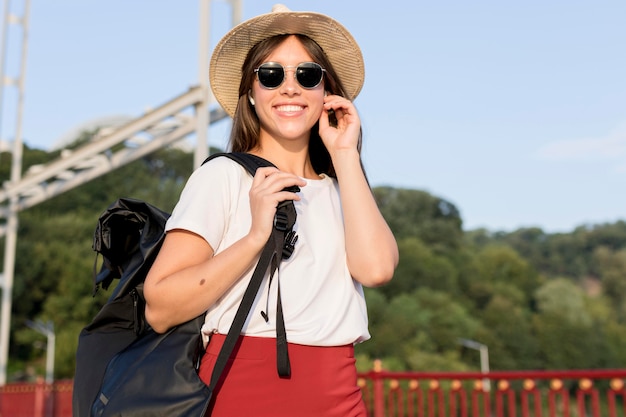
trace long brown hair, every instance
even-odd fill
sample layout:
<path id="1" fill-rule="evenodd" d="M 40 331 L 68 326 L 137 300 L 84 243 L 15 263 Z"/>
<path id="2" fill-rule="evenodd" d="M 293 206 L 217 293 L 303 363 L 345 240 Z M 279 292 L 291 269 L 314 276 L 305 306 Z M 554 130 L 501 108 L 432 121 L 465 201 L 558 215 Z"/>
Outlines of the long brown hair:
<path id="1" fill-rule="evenodd" d="M 231 152 L 248 152 L 257 146 L 260 133 L 260 123 L 253 106 L 249 103 L 248 96 L 249 92 L 252 88 L 255 77 L 254 69 L 261 65 L 274 50 L 290 36 L 296 36 L 315 62 L 321 65 L 326 70 L 324 74 L 324 89 L 330 94 L 346 97 L 345 91 L 331 63 L 319 45 L 307 36 L 297 34 L 293 35 L 288 34 L 275 36 L 262 41 L 256 45 L 249 51 L 241 69 L 242 77 L 239 88 L 239 98 L 233 121 L 229 143 Z M 319 174 L 324 173 L 332 177 L 336 177 L 335 170 L 328 152 L 319 135 L 319 127 L 317 122 L 311 129 L 309 144 L 309 156 L 314 170 Z M 357 148 L 360 154 L 362 138 L 360 134 Z"/>

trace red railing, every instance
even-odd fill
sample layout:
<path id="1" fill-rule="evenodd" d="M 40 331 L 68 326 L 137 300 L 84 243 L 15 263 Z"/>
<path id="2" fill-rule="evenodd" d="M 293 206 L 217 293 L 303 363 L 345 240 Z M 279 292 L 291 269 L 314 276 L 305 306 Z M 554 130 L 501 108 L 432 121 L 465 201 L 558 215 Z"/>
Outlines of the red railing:
<path id="1" fill-rule="evenodd" d="M 385 372 L 378 366 L 372 371 L 359 374 L 359 382 L 370 417 L 585 417 L 626 417 L 626 369 L 612 370 L 524 371 L 482 373 L 478 372 L 453 373 L 449 372 Z M 0 417 L 71 417 L 72 381 L 66 380 L 48 384 L 43 382 L 10 384 L 0 387 Z"/>
<path id="2" fill-rule="evenodd" d="M 58 381 L 52 384 L 47 384 L 42 379 L 36 383 L 13 383 L 0 387 L 0 417 L 72 417 L 72 394 L 73 382 L 70 380 Z"/>
<path id="3" fill-rule="evenodd" d="M 610 370 L 528 371 L 492 372 L 486 374 L 478 372 L 455 373 L 451 372 L 386 372 L 375 366 L 373 371 L 359 374 L 359 382 L 370 417 L 530 417 L 626 417 L 626 390 L 624 381 L 626 369 Z"/>

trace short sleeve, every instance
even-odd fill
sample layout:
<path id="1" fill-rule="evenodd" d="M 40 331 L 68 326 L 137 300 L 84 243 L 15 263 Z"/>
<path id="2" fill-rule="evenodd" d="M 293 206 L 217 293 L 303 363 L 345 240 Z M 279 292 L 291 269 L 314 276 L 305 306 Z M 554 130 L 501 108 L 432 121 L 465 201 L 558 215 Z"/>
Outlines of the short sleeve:
<path id="1" fill-rule="evenodd" d="M 243 176 L 248 177 L 249 185 L 252 179 L 239 164 L 225 157 L 219 157 L 208 162 L 196 169 L 189 178 L 173 211 L 166 225 L 166 231 L 181 229 L 195 233 L 205 239 L 215 251 L 220 246 L 236 206 L 239 202 L 239 197 L 242 186 Z"/>

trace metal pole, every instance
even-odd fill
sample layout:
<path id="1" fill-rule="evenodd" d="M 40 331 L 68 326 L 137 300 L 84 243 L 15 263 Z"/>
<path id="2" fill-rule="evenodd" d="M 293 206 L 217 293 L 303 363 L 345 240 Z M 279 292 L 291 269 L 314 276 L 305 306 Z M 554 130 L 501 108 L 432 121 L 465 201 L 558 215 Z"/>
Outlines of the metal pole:
<path id="1" fill-rule="evenodd" d="M 194 157 L 194 168 L 199 167 L 209 154 L 208 132 L 208 127 L 210 123 L 209 104 L 209 89 L 208 84 L 209 62 L 209 28 L 211 4 L 211 0 L 200 0 L 199 59 L 199 65 L 198 82 L 201 89 L 203 98 L 195 107 L 196 113 L 196 147 Z"/>
<path id="2" fill-rule="evenodd" d="M 471 349 L 478 350 L 480 354 L 480 362 L 481 372 L 484 374 L 488 374 L 490 371 L 489 366 L 488 347 L 481 343 L 471 340 L 467 339 L 459 338 L 458 343 L 466 347 Z M 490 378 L 483 378 L 483 387 L 485 391 L 490 392 Z"/>
<path id="3" fill-rule="evenodd" d="M 230 2 L 232 6 L 232 25 L 233 27 L 240 23 L 242 19 L 242 4 L 241 0 L 231 0 Z"/>
<path id="4" fill-rule="evenodd" d="M 488 347 L 482 343 L 479 349 L 480 354 L 481 372 L 487 374 L 490 372 L 489 365 Z M 488 392 L 490 391 L 490 380 L 486 377 L 483 382 L 485 390 Z"/>
<path id="5" fill-rule="evenodd" d="M 46 356 L 46 383 L 51 384 L 54 382 L 54 371 L 55 349 L 56 336 L 54 329 L 54 325 L 52 321 L 44 323 L 40 321 L 33 322 L 28 320 L 26 323 L 28 327 L 46 336 L 47 337 Z"/>
<path id="6" fill-rule="evenodd" d="M 5 59 L 7 44 L 7 37 L 9 22 L 9 0 L 5 0 L 4 5 L 3 17 L 2 24 L 2 44 L 0 52 L 0 142 L 2 139 L 2 119 L 4 106 L 3 105 L 3 91 L 5 80 Z"/>
<path id="7" fill-rule="evenodd" d="M 4 264 L 1 318 L 0 323 L 0 386 L 5 385 L 7 380 L 7 366 L 8 362 L 13 288 L 18 222 L 18 209 L 19 197 L 15 196 L 10 199 L 7 219 Z M 22 117 L 24 94 L 23 95 L 28 41 L 28 25 L 30 5 L 30 0 L 26 0 L 23 16 L 21 22 L 23 30 L 22 52 L 20 68 L 20 75 L 17 83 L 18 87 L 18 96 L 16 128 L 12 154 L 11 183 L 18 183 L 21 177 L 23 145 L 22 140 Z"/>
<path id="8" fill-rule="evenodd" d="M 12 197 L 10 204 L 10 213 L 7 220 L 4 259 L 5 260 L 3 277 L 2 304 L 0 324 L 0 386 L 6 385 L 7 380 L 7 369 L 9 350 L 11 320 L 12 300 L 14 269 L 16 245 L 17 227 L 18 220 L 16 212 L 14 210 L 16 197 Z"/>
<path id="9" fill-rule="evenodd" d="M 196 107 L 196 147 L 194 157 L 194 168 L 199 167 L 208 155 L 210 148 L 208 127 L 211 123 L 211 119 L 209 108 L 212 96 L 209 86 L 209 77 L 210 35 L 211 7 L 211 0 L 200 0 L 200 19 L 199 42 L 199 63 L 198 82 L 203 92 L 203 100 Z M 232 25 L 233 27 L 241 21 L 242 11 L 241 0 L 229 0 L 232 10 Z"/>
<path id="10" fill-rule="evenodd" d="M 1 329 L 0 342 L 1 347 L 0 358 L 0 385 L 4 385 L 6 381 L 10 336 L 12 305 L 12 299 L 14 276 L 18 222 L 17 208 L 18 200 L 18 196 L 14 196 L 9 199 L 8 213 L 6 227 L 6 238 L 5 242 L 2 302 L 0 325 Z M 14 140 L 12 165 L 11 174 L 11 180 L 16 182 L 14 166 L 20 165 L 20 159 L 21 153 L 18 149 L 18 142 Z"/>
<path id="11" fill-rule="evenodd" d="M 2 292 L 2 304 L 0 310 L 0 386 L 6 385 L 6 377 L 8 357 L 8 352 L 9 334 L 7 330 L 10 328 L 10 315 L 11 307 L 10 300 L 12 292 L 12 282 L 8 283 L 3 273 L 2 276 L 1 284 Z M 2 123 L 4 95 L 5 73 L 5 59 L 9 21 L 9 0 L 5 0 L 4 5 L 2 24 L 2 42 L 0 60 L 0 141 L 2 141 Z M 5 270 L 6 268 L 6 246 L 5 248 Z M 7 305 L 6 301 L 7 297 L 9 300 Z M 4 233 L 8 234 L 8 230 Z"/>
<path id="12" fill-rule="evenodd" d="M 47 345 L 46 368 L 46 383 L 52 384 L 54 380 L 54 373 L 55 353 L 56 337 L 54 329 L 54 324 L 51 322 L 49 322 L 49 332 L 47 336 Z"/>

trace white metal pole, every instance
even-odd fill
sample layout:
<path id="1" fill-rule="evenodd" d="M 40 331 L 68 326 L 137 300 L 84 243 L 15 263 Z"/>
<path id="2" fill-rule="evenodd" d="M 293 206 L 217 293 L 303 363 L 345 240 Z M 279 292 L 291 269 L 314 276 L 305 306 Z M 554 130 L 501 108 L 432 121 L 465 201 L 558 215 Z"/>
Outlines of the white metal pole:
<path id="1" fill-rule="evenodd" d="M 480 354 L 481 372 L 487 374 L 490 372 L 489 365 L 488 347 L 481 343 L 479 350 Z M 490 390 L 490 380 L 486 377 L 483 382 L 484 389 L 489 392 Z"/>
<path id="2" fill-rule="evenodd" d="M 48 384 L 52 384 L 54 380 L 55 349 L 56 337 L 53 322 L 49 322 L 47 330 L 46 368 L 46 381 Z"/>
<path id="3" fill-rule="evenodd" d="M 233 27 L 240 23 L 242 19 L 242 4 L 241 0 L 231 0 L 232 10 L 232 25 Z"/>
<path id="4" fill-rule="evenodd" d="M 7 381 L 7 366 L 8 362 L 13 288 L 18 222 L 18 196 L 10 197 L 6 231 L 2 300 L 2 304 L 0 324 L 0 386 L 5 385 Z M 26 0 L 23 15 L 21 20 L 22 28 L 22 44 L 20 74 L 17 84 L 18 88 L 18 97 L 16 127 L 12 153 L 11 182 L 16 184 L 21 178 L 23 146 L 22 141 L 22 116 L 24 96 L 24 84 L 27 52 L 28 46 L 28 27 L 30 4 L 30 0 Z"/>
<path id="5" fill-rule="evenodd" d="M 458 343 L 466 347 L 471 349 L 478 350 L 480 354 L 480 361 L 481 373 L 487 374 L 490 372 L 489 367 L 488 347 L 481 343 L 477 342 L 473 340 L 460 338 L 458 339 Z M 488 392 L 490 391 L 490 378 L 483 378 L 483 389 Z"/>
<path id="6" fill-rule="evenodd" d="M 208 84 L 209 62 L 209 28 L 211 4 L 211 0 L 200 0 L 200 9 L 199 36 L 198 83 L 202 90 L 202 100 L 195 106 L 196 116 L 196 147 L 194 157 L 194 168 L 199 167 L 209 154 L 208 132 L 208 127 L 210 122 L 209 105 L 209 88 Z"/>
<path id="7" fill-rule="evenodd" d="M 47 337 L 46 354 L 46 377 L 45 379 L 46 383 L 50 384 L 54 382 L 54 372 L 55 350 L 56 337 L 53 322 L 51 321 L 44 323 L 40 321 L 27 321 L 26 325 L 32 329 L 46 336 Z"/>
<path id="8" fill-rule="evenodd" d="M 10 321 L 12 286 L 12 276 L 9 284 L 3 272 L 1 281 L 2 289 L 2 304 L 0 310 L 0 386 L 6 385 L 6 380 L 8 357 L 8 352 Z M 4 4 L 2 24 L 2 42 L 0 60 L 0 140 L 2 140 L 2 120 L 4 105 L 4 95 L 3 95 L 5 80 L 5 59 L 8 29 L 9 23 L 9 0 L 5 0 Z M 6 269 L 6 254 L 7 250 L 5 245 L 5 271 Z M 5 230 L 5 235 L 8 235 L 8 224 Z"/>
<path id="9" fill-rule="evenodd" d="M 2 127 L 3 105 L 3 91 L 5 80 L 5 59 L 7 44 L 7 38 L 9 22 L 9 0 L 5 0 L 4 4 L 2 24 L 2 35 L 1 39 L 2 45 L 0 51 L 0 140 L 2 140 L 2 132 L 1 125 Z"/>
<path id="10" fill-rule="evenodd" d="M 2 299 L 0 326 L 0 386 L 6 385 L 7 380 L 7 369 L 9 350 L 11 320 L 12 300 L 14 269 L 17 231 L 17 216 L 12 209 L 7 220 L 4 259 L 4 265 Z M 14 201 L 18 198 L 12 196 L 10 206 L 14 208 Z"/>

